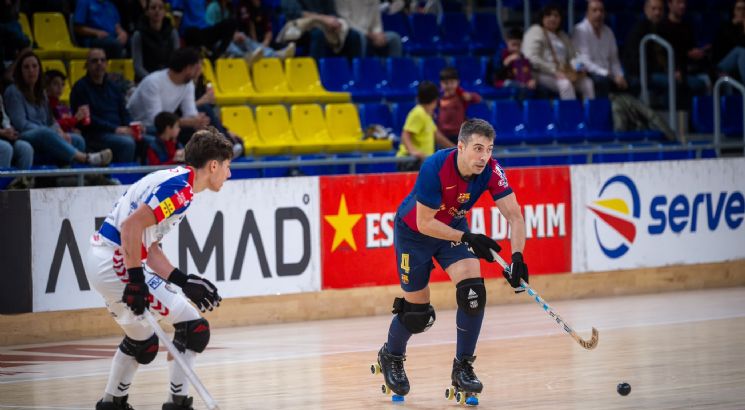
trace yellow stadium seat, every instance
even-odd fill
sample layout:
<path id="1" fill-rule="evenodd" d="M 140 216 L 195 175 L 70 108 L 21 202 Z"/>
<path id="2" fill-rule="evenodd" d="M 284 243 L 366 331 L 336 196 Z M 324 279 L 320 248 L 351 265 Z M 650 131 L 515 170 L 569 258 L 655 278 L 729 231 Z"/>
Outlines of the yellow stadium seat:
<path id="1" fill-rule="evenodd" d="M 27 37 L 33 41 L 33 37 L 30 26 L 28 18 L 25 13 L 21 12 L 20 11 L 18 21 L 21 27 L 22 31 Z"/>
<path id="2" fill-rule="evenodd" d="M 67 77 L 60 100 L 62 102 L 69 105 L 70 91 L 71 93 L 70 79 L 66 68 L 62 60 L 57 60 L 53 59 L 51 60 L 43 60 L 41 61 L 43 73 L 49 70 L 57 70 L 63 73 Z"/>
<path id="3" fill-rule="evenodd" d="M 321 107 L 316 104 L 298 104 L 291 107 L 291 119 L 292 127 L 298 140 L 305 142 L 311 142 L 317 145 L 322 146 L 324 151 L 334 152 L 347 151 L 352 151 L 357 147 L 353 146 L 345 150 L 341 149 L 333 145 L 326 124 Z M 337 150 L 331 149 L 336 147 Z"/>
<path id="4" fill-rule="evenodd" d="M 221 107 L 221 114 L 223 125 L 228 129 L 238 135 L 243 140 L 244 150 L 246 155 L 250 155 L 255 153 L 255 148 L 261 144 L 253 113 L 249 107 L 244 105 L 240 106 L 229 106 Z"/>
<path id="5" fill-rule="evenodd" d="M 33 26 L 34 38 L 40 49 L 54 51 L 61 53 L 68 59 L 83 58 L 87 57 L 88 49 L 74 46 L 70 38 L 69 31 L 63 15 L 59 13 L 52 13 L 41 12 L 33 14 Z"/>
<path id="6" fill-rule="evenodd" d="M 70 68 L 69 77 L 70 84 L 74 86 L 75 83 L 85 76 L 87 71 L 86 66 L 86 60 L 71 60 L 69 63 Z"/>
<path id="7" fill-rule="evenodd" d="M 135 78 L 134 67 L 132 59 L 109 59 L 108 62 L 108 72 L 117 73 L 121 74 L 125 79 L 134 82 Z"/>
<path id="8" fill-rule="evenodd" d="M 323 145 L 310 141 L 301 141 L 297 139 L 290 124 L 286 109 L 283 105 L 261 105 L 256 108 L 256 117 L 260 138 L 262 139 L 263 145 L 256 148 L 255 152 L 259 155 L 273 155 L 286 153 L 301 154 L 317 153 L 323 150 Z"/>
<path id="9" fill-rule="evenodd" d="M 393 143 L 389 140 L 362 139 L 363 133 L 360 123 L 358 113 L 356 107 L 350 103 L 342 103 L 338 104 L 326 104 L 326 115 L 327 127 L 331 136 L 332 140 L 336 144 L 349 144 L 355 142 L 361 151 L 390 151 Z"/>
<path id="10" fill-rule="evenodd" d="M 238 58 L 231 58 L 227 59 L 218 59 L 216 66 L 217 77 L 222 91 L 223 99 L 237 100 L 241 103 L 249 102 L 255 104 L 275 104 L 282 101 L 282 96 L 272 93 L 258 94 L 254 89 L 245 60 Z"/>
<path id="11" fill-rule="evenodd" d="M 307 103 L 319 101 L 320 95 L 316 95 L 302 92 L 291 92 L 288 85 L 281 62 L 278 58 L 265 58 L 253 64 L 252 68 L 254 83 L 255 87 L 259 94 L 266 95 L 282 95 L 282 102 L 293 103 Z"/>
<path id="12" fill-rule="evenodd" d="M 21 27 L 23 33 L 28 37 L 32 44 L 34 43 L 34 38 L 29 22 L 28 18 L 26 14 L 20 11 L 18 21 Z M 40 59 L 50 59 L 63 58 L 65 54 L 52 50 L 46 50 L 34 49 L 34 51 Z"/>
<path id="13" fill-rule="evenodd" d="M 325 89 L 321 83 L 315 60 L 309 57 L 303 57 L 299 58 L 285 59 L 285 70 L 288 86 L 291 92 L 309 96 L 313 101 L 326 103 L 345 102 L 351 101 L 351 94 L 347 92 L 330 92 Z"/>

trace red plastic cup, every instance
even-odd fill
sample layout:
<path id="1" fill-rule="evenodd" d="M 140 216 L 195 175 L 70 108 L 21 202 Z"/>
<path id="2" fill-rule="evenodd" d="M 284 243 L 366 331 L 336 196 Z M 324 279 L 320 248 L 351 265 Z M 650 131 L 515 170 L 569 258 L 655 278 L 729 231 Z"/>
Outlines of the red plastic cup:
<path id="1" fill-rule="evenodd" d="M 129 124 L 132 131 L 132 134 L 135 141 L 139 141 L 142 140 L 143 129 L 142 124 L 142 123 L 138 121 L 134 121 Z"/>
<path id="2" fill-rule="evenodd" d="M 84 105 L 80 107 L 85 107 L 85 112 L 86 114 L 82 121 L 82 123 L 85 127 L 86 126 L 90 125 L 91 121 L 90 114 L 89 106 L 88 105 Z"/>

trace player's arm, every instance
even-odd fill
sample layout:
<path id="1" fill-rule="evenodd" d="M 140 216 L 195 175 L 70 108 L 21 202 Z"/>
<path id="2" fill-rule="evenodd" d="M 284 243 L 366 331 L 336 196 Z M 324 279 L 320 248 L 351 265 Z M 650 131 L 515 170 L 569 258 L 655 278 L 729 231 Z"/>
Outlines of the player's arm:
<path id="1" fill-rule="evenodd" d="M 142 239 L 144 230 L 150 226 L 155 225 L 156 218 L 152 211 L 152 209 L 145 204 L 141 204 L 138 208 L 124 220 L 121 226 L 121 243 L 124 254 L 124 262 L 127 269 L 128 277 L 128 282 L 125 287 L 123 294 L 122 301 L 137 315 L 141 315 L 149 306 L 149 292 L 148 287 L 145 283 L 141 257 Z"/>
<path id="2" fill-rule="evenodd" d="M 525 246 L 526 232 L 524 219 L 515 195 L 513 192 L 497 200 L 496 204 L 502 214 L 506 219 L 510 225 L 512 253 L 510 274 L 504 271 L 503 274 L 513 288 L 519 288 L 521 279 L 527 283 L 529 280 L 528 267 L 524 260 L 522 252 Z"/>

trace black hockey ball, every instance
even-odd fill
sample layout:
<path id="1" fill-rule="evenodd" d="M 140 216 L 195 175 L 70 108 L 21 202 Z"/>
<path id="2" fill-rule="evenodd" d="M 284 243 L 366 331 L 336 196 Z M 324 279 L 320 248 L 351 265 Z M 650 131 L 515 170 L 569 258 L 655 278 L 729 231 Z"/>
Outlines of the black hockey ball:
<path id="1" fill-rule="evenodd" d="M 619 383 L 617 386 L 617 391 L 619 395 L 625 396 L 629 394 L 631 390 L 631 387 L 629 383 L 623 382 L 624 383 Z"/>

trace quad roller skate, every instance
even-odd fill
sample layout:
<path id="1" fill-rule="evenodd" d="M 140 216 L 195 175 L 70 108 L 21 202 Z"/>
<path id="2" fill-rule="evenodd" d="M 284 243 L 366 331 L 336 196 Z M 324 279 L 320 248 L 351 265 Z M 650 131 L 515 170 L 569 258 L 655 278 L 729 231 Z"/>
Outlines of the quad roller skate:
<path id="1" fill-rule="evenodd" d="M 409 382 L 404 369 L 403 363 L 405 359 L 405 355 L 394 355 L 388 352 L 386 343 L 379 351 L 377 362 L 372 364 L 370 369 L 372 374 L 378 374 L 382 373 L 384 378 L 384 383 L 381 387 L 382 394 L 392 394 L 392 402 L 403 402 L 405 395 L 409 393 L 410 387 Z"/>
<path id="2" fill-rule="evenodd" d="M 473 362 L 476 356 L 463 356 L 461 360 L 454 359 L 451 377 L 452 382 L 452 386 L 447 388 L 445 392 L 446 399 L 450 400 L 454 400 L 460 404 L 471 406 L 477 406 L 479 403 L 479 395 L 484 387 L 475 374 L 473 368 Z"/>

